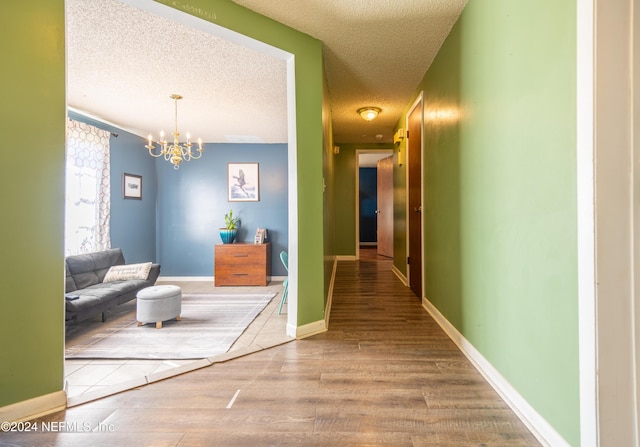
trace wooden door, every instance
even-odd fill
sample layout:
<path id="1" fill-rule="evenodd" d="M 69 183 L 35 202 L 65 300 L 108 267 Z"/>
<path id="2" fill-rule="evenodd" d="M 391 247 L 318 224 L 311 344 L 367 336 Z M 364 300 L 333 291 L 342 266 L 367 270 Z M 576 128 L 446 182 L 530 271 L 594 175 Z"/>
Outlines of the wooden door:
<path id="1" fill-rule="evenodd" d="M 408 268 L 410 288 L 422 300 L 422 191 L 422 132 L 423 128 L 422 119 L 422 100 L 410 111 L 408 127 L 407 175 L 408 191 Z"/>
<path id="2" fill-rule="evenodd" d="M 382 256 L 393 257 L 393 155 L 377 161 L 377 208 L 376 212 L 377 216 L 377 253 Z"/>

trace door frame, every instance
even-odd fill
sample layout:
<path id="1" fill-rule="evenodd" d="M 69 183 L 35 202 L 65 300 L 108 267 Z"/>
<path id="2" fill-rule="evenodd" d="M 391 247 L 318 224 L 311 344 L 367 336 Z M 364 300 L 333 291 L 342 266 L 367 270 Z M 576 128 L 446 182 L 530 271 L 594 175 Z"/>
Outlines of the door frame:
<path id="1" fill-rule="evenodd" d="M 407 113 L 405 119 L 405 128 L 408 132 L 409 126 L 409 119 L 414 110 L 418 107 L 421 107 L 420 114 L 421 115 L 422 129 L 420 141 L 420 158 L 421 162 L 420 169 L 421 184 L 420 193 L 420 197 L 421 205 L 424 205 L 424 91 L 420 91 L 417 97 Z M 407 140 L 406 147 L 405 162 L 406 170 L 405 181 L 406 205 L 405 209 L 406 233 L 406 253 L 407 255 L 405 260 L 407 284 L 411 287 L 410 266 L 407 261 L 410 256 L 410 241 L 409 216 L 410 212 L 409 205 L 409 144 Z M 421 238 L 420 255 L 423 264 L 425 251 L 424 242 L 424 208 L 420 215 L 420 230 Z M 421 269 L 421 287 L 419 299 L 422 301 L 424 297 L 424 266 Z"/>
<path id="2" fill-rule="evenodd" d="M 360 155 L 365 154 L 372 154 L 379 155 L 383 158 L 394 154 L 394 149 L 356 149 L 355 154 L 355 228 L 355 259 L 360 260 L 360 213 L 359 194 L 360 182 L 359 177 L 360 159 Z"/>
<path id="3" fill-rule="evenodd" d="M 634 26 L 640 23 L 640 11 L 631 0 L 577 0 L 577 105 L 578 287 L 580 407 L 580 433 L 582 446 L 636 445 L 640 443 L 640 301 L 640 264 L 636 261 L 640 248 L 640 198 L 640 144 L 635 129 L 640 127 L 640 100 L 634 83 L 640 83 L 640 36 Z"/>

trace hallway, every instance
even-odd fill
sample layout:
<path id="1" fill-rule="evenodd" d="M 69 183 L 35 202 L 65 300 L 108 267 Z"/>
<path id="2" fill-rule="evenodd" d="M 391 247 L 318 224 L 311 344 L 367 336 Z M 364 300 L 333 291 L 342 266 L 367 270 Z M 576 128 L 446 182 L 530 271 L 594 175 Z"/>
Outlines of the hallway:
<path id="1" fill-rule="evenodd" d="M 422 308 L 418 299 L 392 274 L 390 259 L 339 262 L 335 283 L 329 331 L 320 335 L 296 341 L 83 405 L 40 419 L 37 423 L 66 422 L 66 432 L 8 433 L 0 435 L 0 445 L 38 445 L 71 446 L 81 445 L 230 446 L 290 445 L 319 446 L 387 445 L 392 446 L 532 446 L 540 444 Z"/>

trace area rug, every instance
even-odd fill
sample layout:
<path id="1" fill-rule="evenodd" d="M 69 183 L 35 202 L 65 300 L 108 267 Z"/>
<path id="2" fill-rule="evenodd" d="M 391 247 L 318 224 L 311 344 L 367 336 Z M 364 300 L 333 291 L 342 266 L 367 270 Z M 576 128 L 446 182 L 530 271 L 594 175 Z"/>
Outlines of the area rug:
<path id="1" fill-rule="evenodd" d="M 259 315 L 276 294 L 228 294 L 204 293 L 202 294 L 183 294 L 181 321 L 171 320 L 163 322 L 162 329 L 156 329 L 155 324 L 137 325 L 135 309 L 135 301 L 118 306 L 126 310 L 111 316 L 107 322 L 96 324 L 94 329 L 82 335 L 73 335 L 73 328 L 67 331 L 66 352 L 66 359 L 200 359 L 226 353 L 254 319 Z"/>

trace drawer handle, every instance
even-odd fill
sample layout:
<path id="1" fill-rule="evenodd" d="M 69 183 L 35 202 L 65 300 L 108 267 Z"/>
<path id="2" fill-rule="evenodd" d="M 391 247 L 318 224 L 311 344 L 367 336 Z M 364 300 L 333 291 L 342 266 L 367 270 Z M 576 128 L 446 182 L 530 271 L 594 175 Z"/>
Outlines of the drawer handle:
<path id="1" fill-rule="evenodd" d="M 246 273 L 235 273 L 232 275 L 237 276 L 248 276 L 248 274 Z"/>
<path id="2" fill-rule="evenodd" d="M 234 254 L 233 257 L 248 257 L 248 255 L 246 254 Z"/>

